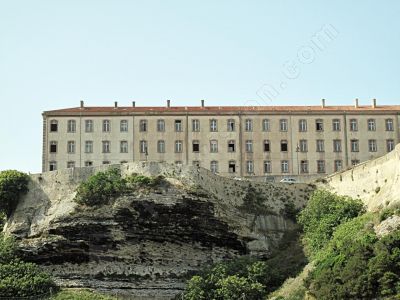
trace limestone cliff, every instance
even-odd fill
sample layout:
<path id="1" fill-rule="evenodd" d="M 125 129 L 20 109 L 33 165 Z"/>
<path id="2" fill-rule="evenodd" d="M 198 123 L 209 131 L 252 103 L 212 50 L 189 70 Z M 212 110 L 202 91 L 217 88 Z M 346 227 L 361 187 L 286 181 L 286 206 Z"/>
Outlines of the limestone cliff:
<path id="1" fill-rule="evenodd" d="M 76 188 L 81 181 L 102 168 L 85 168 L 51 172 L 32 176 L 30 191 L 22 200 L 6 225 L 5 232 L 13 235 L 20 241 L 21 253 L 27 259 L 38 263 L 53 274 L 61 286 L 76 287 L 82 286 L 156 299 L 170 298 L 183 288 L 186 278 L 200 268 L 217 261 L 245 254 L 267 256 L 272 248 L 277 245 L 284 232 L 293 228 L 294 224 L 284 216 L 285 203 L 292 200 L 297 207 L 302 207 L 314 187 L 303 184 L 292 185 L 248 182 L 233 180 L 217 176 L 204 169 L 153 163 L 134 163 L 117 166 L 123 174 L 139 173 L 146 175 L 164 175 L 167 181 L 153 190 L 140 191 L 118 198 L 110 204 L 94 208 L 82 208 L 73 201 Z M 250 185 L 265 198 L 263 213 L 246 209 L 243 205 L 243 198 Z"/>
<path id="2" fill-rule="evenodd" d="M 394 150 L 382 157 L 362 163 L 350 169 L 330 175 L 324 181 L 320 186 L 331 191 L 339 194 L 361 199 L 370 211 L 377 211 L 387 207 L 400 206 L 400 144 L 398 144 Z"/>

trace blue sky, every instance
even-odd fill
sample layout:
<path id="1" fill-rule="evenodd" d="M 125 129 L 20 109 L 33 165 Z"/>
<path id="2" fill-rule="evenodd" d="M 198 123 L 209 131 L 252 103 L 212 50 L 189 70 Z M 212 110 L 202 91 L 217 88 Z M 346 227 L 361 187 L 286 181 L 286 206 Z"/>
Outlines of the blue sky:
<path id="1" fill-rule="evenodd" d="M 171 99 L 173 105 L 199 105 L 200 99 L 205 99 L 207 105 L 304 105 L 318 105 L 321 98 L 326 98 L 327 104 L 350 104 L 358 97 L 361 103 L 369 104 L 372 98 L 377 98 L 378 104 L 399 104 L 400 86 L 399 82 L 400 60 L 400 1 L 394 1 L 224 1 L 186 1 L 122 0 L 6 1 L 0 0 L 0 98 L 2 110 L 0 121 L 0 170 L 10 168 L 40 173 L 41 165 L 42 123 L 41 111 L 76 106 L 84 99 L 87 105 L 112 105 L 115 100 L 121 105 L 129 105 L 133 99 L 139 105 L 165 105 L 166 99 Z"/>

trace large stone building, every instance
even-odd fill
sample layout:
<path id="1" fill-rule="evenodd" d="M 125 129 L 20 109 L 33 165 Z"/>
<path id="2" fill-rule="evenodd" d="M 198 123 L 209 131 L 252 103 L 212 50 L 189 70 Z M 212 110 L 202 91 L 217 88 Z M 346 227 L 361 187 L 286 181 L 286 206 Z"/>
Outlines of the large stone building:
<path id="1" fill-rule="evenodd" d="M 369 106 L 359 105 L 357 98 L 353 106 L 327 106 L 324 99 L 319 106 L 205 106 L 203 100 L 199 107 L 172 107 L 168 99 L 166 107 L 136 107 L 134 101 L 131 107 L 119 107 L 117 103 L 112 107 L 86 107 L 82 101 L 80 107 L 43 112 L 43 172 L 64 168 L 120 163 L 135 161 L 162 161 L 175 163 L 199 165 L 219 174 L 233 176 L 272 176 L 321 175 L 331 173 L 382 155 L 394 149 L 400 138 L 400 106 L 377 105 L 375 98 Z"/>

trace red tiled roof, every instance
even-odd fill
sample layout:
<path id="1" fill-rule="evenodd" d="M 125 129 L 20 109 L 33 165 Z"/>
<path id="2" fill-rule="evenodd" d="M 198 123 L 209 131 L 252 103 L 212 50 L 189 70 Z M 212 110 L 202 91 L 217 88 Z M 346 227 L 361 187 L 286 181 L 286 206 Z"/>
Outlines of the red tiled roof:
<path id="1" fill-rule="evenodd" d="M 254 112 L 377 112 L 382 111 L 389 112 L 400 112 L 400 105 L 377 105 L 375 108 L 370 105 L 361 105 L 356 108 L 355 106 L 324 106 L 326 107 L 318 106 L 207 106 L 203 107 L 199 106 L 192 106 L 184 107 L 186 106 L 156 107 L 109 107 L 86 107 L 82 108 L 78 107 L 61 109 L 55 110 L 45 111 L 44 114 L 70 114 L 82 113 L 86 114 L 105 113 L 140 113 L 153 112 L 174 113 L 197 112 L 199 113 L 204 112 Z"/>

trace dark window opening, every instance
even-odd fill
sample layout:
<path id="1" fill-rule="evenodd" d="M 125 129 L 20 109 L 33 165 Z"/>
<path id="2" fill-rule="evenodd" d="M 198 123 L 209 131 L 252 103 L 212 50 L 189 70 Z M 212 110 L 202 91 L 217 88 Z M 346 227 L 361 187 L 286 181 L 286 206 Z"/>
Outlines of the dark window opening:
<path id="1" fill-rule="evenodd" d="M 317 120 L 316 123 L 316 131 L 323 131 L 323 121 L 321 120 Z"/>
<path id="2" fill-rule="evenodd" d="M 228 152 L 235 152 L 235 143 L 233 142 L 229 142 L 228 145 Z"/>
<path id="3" fill-rule="evenodd" d="M 194 142 L 193 145 L 193 152 L 199 152 L 199 149 L 200 147 L 198 142 Z"/>
<path id="4" fill-rule="evenodd" d="M 270 145 L 269 141 L 265 141 L 264 144 L 264 152 L 270 152 Z"/>
<path id="5" fill-rule="evenodd" d="M 51 123 L 50 127 L 50 131 L 53 132 L 57 132 L 58 130 L 58 123 Z"/>
<path id="6" fill-rule="evenodd" d="M 51 144 L 50 147 L 50 152 L 52 153 L 56 153 L 57 151 L 57 144 Z"/>
<path id="7" fill-rule="evenodd" d="M 287 152 L 288 150 L 288 143 L 286 141 L 282 141 L 281 144 L 281 151 L 283 152 Z"/>
<path id="8" fill-rule="evenodd" d="M 236 171 L 236 166 L 235 162 L 229 162 L 229 173 L 235 173 Z"/>

